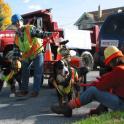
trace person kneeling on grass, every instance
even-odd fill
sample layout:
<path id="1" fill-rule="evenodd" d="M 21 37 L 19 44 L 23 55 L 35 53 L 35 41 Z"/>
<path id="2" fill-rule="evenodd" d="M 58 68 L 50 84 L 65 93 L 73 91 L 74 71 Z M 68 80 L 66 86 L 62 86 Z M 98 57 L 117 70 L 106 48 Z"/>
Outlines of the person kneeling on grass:
<path id="1" fill-rule="evenodd" d="M 71 100 L 67 103 L 60 106 L 55 105 L 51 107 L 51 109 L 54 113 L 61 114 L 62 114 L 67 117 L 71 117 L 72 115 L 72 109 L 81 107 L 93 101 L 97 101 L 101 104 L 108 108 L 112 109 L 114 111 L 120 110 L 124 110 L 124 77 L 123 79 L 124 73 L 124 57 L 122 53 L 119 49 L 114 46 L 109 46 L 104 50 L 105 64 L 105 65 L 110 67 L 111 69 L 111 71 L 104 74 L 97 80 L 92 82 L 91 84 L 86 84 L 90 86 L 87 90 L 80 95 L 80 98 L 78 98 Z M 110 91 L 111 89 L 111 93 Z"/>

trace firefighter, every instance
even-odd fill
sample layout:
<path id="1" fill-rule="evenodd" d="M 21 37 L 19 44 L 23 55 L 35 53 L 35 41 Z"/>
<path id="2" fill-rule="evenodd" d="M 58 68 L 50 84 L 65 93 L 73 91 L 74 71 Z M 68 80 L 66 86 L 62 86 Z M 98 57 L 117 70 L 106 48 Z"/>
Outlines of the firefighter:
<path id="1" fill-rule="evenodd" d="M 29 74 L 30 66 L 32 62 L 34 66 L 34 77 L 33 90 L 31 94 L 32 97 L 35 97 L 39 95 L 40 87 L 41 87 L 41 83 L 43 75 L 43 65 L 44 61 L 43 57 L 43 53 L 44 47 L 43 49 L 42 42 L 44 40 L 40 39 L 43 38 L 45 34 L 41 31 L 36 28 L 35 26 L 31 25 L 23 25 L 23 19 L 20 15 L 16 14 L 14 14 L 11 19 L 13 25 L 15 25 L 17 29 L 15 39 L 15 43 L 17 47 L 18 47 L 22 54 L 22 59 L 21 57 L 22 63 L 22 87 L 21 91 L 17 93 L 17 97 L 18 95 L 19 97 L 28 95 L 29 91 L 28 93 Z"/>
<path id="2" fill-rule="evenodd" d="M 124 111 L 124 77 L 123 79 L 124 71 L 124 57 L 122 53 L 117 47 L 113 46 L 109 46 L 104 50 L 105 62 L 106 65 L 111 67 L 112 68 L 111 72 L 109 72 L 101 76 L 98 80 L 94 81 L 90 84 L 87 84 L 87 86 L 90 86 L 87 90 L 80 95 L 80 98 L 77 98 L 70 101 L 68 103 L 61 106 L 52 106 L 52 111 L 58 114 L 62 114 L 67 117 L 71 117 L 72 115 L 72 109 L 81 107 L 93 101 L 97 101 L 107 107 L 115 111 L 120 110 Z M 111 93 L 110 91 L 111 89 Z"/>

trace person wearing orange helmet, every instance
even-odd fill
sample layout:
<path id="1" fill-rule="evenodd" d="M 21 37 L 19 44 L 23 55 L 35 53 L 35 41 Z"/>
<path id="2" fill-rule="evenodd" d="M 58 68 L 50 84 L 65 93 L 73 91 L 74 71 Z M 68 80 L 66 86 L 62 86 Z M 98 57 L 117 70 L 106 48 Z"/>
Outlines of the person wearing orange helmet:
<path id="1" fill-rule="evenodd" d="M 122 110 L 123 112 L 124 108 L 124 77 L 123 79 L 124 73 L 124 57 L 122 53 L 117 47 L 113 46 L 109 46 L 104 50 L 105 64 L 113 69 L 105 74 L 104 74 L 98 79 L 94 81 L 90 84 L 86 84 L 83 86 L 90 86 L 86 91 L 81 93 L 80 98 L 77 98 L 69 101 L 68 103 L 61 106 L 52 106 L 51 109 L 52 111 L 58 114 L 62 114 L 67 117 L 71 117 L 72 115 L 72 109 L 81 107 L 93 101 L 97 101 L 101 104 L 113 110 L 113 111 Z M 111 89 L 111 93 L 110 91 Z"/>

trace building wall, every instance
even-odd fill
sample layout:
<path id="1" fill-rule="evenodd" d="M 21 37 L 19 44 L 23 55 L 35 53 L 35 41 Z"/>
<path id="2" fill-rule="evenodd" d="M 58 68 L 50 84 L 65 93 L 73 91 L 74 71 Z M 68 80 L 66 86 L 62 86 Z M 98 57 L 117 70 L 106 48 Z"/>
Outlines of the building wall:
<path id="1" fill-rule="evenodd" d="M 86 29 L 90 28 L 95 25 L 97 25 L 95 24 L 99 25 L 100 28 L 102 24 L 102 23 L 108 15 L 115 13 L 119 12 L 117 11 L 120 10 L 124 11 L 124 7 L 119 7 L 117 8 L 112 8 L 104 10 L 101 11 L 101 17 L 99 17 L 99 15 L 98 11 L 94 11 L 87 13 L 86 12 L 84 13 L 83 14 L 75 23 L 75 24 L 78 28 L 79 29 L 83 30 Z"/>

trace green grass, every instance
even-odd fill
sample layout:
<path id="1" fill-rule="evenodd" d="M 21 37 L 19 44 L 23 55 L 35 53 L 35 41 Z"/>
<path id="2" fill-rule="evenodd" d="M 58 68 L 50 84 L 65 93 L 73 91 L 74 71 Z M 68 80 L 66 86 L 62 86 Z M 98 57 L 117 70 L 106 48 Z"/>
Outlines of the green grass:
<path id="1" fill-rule="evenodd" d="M 75 122 L 72 124 L 124 124 L 124 112 L 108 112 L 110 113 L 105 113 L 99 116 L 94 116 L 84 119 L 80 121 Z"/>

